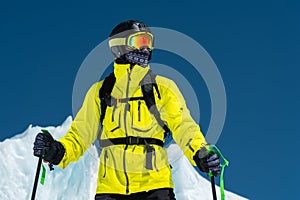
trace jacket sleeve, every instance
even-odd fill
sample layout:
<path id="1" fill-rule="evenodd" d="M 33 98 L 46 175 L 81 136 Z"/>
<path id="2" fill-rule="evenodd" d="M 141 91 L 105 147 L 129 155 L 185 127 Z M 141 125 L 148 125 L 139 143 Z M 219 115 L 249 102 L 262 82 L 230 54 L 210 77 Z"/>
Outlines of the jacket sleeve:
<path id="1" fill-rule="evenodd" d="M 187 107 L 184 99 L 181 93 L 175 83 L 171 80 L 167 79 L 162 87 L 161 85 L 163 91 L 162 95 L 163 101 L 162 110 L 161 108 L 163 114 L 162 117 L 166 122 L 169 128 L 172 132 L 173 137 L 175 141 L 179 146 L 191 163 L 192 165 L 197 166 L 193 159 L 193 157 L 195 154 L 201 147 L 207 144 L 198 124 L 197 125 L 191 116 L 190 112 Z"/>
<path id="2" fill-rule="evenodd" d="M 64 168 L 71 162 L 77 161 L 97 138 L 99 129 L 100 113 L 100 107 L 99 90 L 102 84 L 103 83 L 99 82 L 92 85 L 92 86 L 87 93 L 84 100 L 83 104 L 72 123 L 70 128 L 66 134 L 59 140 L 65 148 L 65 154 L 58 166 Z"/>

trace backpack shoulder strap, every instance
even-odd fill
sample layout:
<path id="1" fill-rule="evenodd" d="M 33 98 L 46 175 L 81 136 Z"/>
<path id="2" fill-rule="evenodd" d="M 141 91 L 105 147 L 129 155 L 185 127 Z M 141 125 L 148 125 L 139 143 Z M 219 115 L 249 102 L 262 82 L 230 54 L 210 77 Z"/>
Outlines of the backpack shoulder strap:
<path id="1" fill-rule="evenodd" d="M 101 125 L 105 116 L 107 105 L 107 98 L 109 98 L 115 83 L 116 79 L 114 74 L 113 71 L 110 75 L 105 78 L 101 87 L 99 91 L 99 97 L 101 101 L 101 112 L 100 119 L 100 123 Z"/>
<path id="2" fill-rule="evenodd" d="M 162 120 L 159 112 L 156 105 L 153 87 L 156 91 L 159 99 L 161 98 L 155 78 L 156 78 L 156 76 L 150 69 L 147 74 L 145 76 L 140 83 L 143 95 L 146 105 L 149 110 L 151 114 L 153 114 L 159 125 L 164 129 L 165 133 L 165 137 L 169 135 L 170 131 L 170 130 L 163 120 Z M 110 95 L 114 86 L 116 79 L 114 74 L 113 71 L 110 75 L 105 78 L 101 87 L 99 91 L 99 97 L 101 101 L 101 106 L 100 125 L 101 123 L 101 126 L 105 116 L 107 106 L 112 104 L 111 103 L 111 97 Z"/>
<path id="3" fill-rule="evenodd" d="M 162 120 L 159 112 L 156 105 L 153 88 L 155 88 L 156 91 L 160 100 L 161 97 L 158 88 L 155 78 L 156 78 L 156 76 L 150 69 L 148 72 L 142 80 L 140 84 L 145 102 L 151 114 L 152 113 L 156 119 L 158 123 L 165 131 L 165 137 L 169 135 L 170 130 L 163 120 Z"/>

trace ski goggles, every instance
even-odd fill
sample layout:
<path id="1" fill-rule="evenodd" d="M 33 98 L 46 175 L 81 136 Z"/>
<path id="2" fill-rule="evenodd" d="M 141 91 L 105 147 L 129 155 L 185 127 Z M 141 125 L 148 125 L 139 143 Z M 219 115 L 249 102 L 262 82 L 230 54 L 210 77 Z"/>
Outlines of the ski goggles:
<path id="1" fill-rule="evenodd" d="M 146 47 L 150 49 L 151 51 L 153 48 L 153 36 L 151 33 L 147 32 L 139 32 L 130 35 L 126 38 L 114 38 L 110 40 L 109 39 L 109 44 L 110 48 L 114 46 L 126 45 L 130 47 L 133 47 L 137 49 L 141 49 L 142 47 Z"/>

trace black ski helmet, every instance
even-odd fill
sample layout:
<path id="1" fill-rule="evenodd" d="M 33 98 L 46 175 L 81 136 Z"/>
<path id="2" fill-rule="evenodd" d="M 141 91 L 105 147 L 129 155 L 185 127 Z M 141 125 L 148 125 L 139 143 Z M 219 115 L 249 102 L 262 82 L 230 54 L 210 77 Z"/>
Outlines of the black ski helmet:
<path id="1" fill-rule="evenodd" d="M 140 21 L 136 20 L 128 20 L 118 24 L 118 25 L 114 27 L 109 36 L 109 41 L 111 41 L 111 39 L 118 38 L 125 38 L 134 33 L 143 32 L 147 32 L 152 34 L 151 30 L 147 26 L 146 24 Z M 126 53 L 129 51 L 126 45 L 120 45 L 116 46 L 110 46 L 112 53 L 116 59 L 124 59 L 123 57 L 125 53 Z M 150 55 L 149 60 L 151 59 L 151 55 L 152 51 L 150 49 Z"/>

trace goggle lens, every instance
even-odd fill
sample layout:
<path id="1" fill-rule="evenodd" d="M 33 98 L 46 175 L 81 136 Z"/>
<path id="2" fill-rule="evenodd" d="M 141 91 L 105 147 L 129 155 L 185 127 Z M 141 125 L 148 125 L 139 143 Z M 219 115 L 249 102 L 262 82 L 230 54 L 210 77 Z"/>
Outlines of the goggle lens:
<path id="1" fill-rule="evenodd" d="M 142 33 L 144 34 L 140 34 L 134 35 L 128 38 L 129 39 L 128 41 L 128 45 L 132 47 L 134 47 L 138 49 L 140 49 L 142 47 L 146 47 L 150 49 L 154 48 L 153 47 L 153 38 L 150 34 Z"/>

